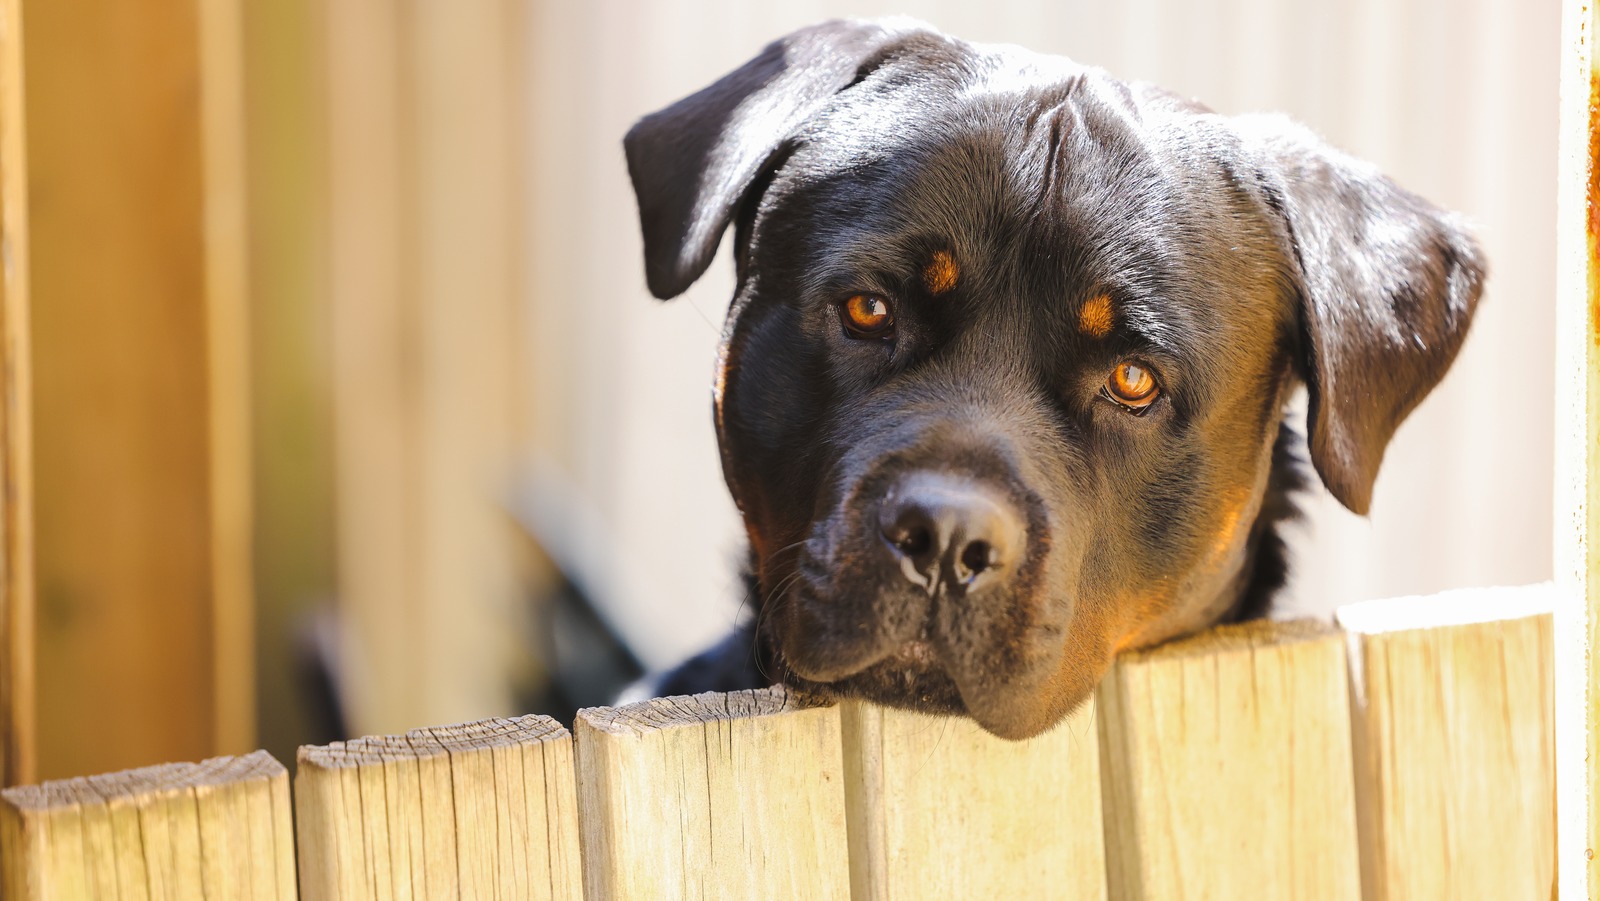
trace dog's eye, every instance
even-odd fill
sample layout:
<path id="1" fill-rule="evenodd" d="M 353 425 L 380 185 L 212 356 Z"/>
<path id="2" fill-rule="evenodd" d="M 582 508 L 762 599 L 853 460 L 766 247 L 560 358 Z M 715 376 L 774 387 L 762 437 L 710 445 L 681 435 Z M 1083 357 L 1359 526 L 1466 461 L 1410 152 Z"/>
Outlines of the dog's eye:
<path id="1" fill-rule="evenodd" d="M 1112 401 L 1134 412 L 1142 412 L 1152 404 L 1160 394 L 1159 387 L 1150 369 L 1143 364 L 1133 361 L 1125 361 L 1118 364 L 1108 377 L 1102 392 Z"/>
<path id="2" fill-rule="evenodd" d="M 862 339 L 883 339 L 891 336 L 894 326 L 894 318 L 890 302 L 882 296 L 869 294 L 859 294 L 851 297 L 840 305 L 840 315 L 842 324 L 851 337 Z"/>

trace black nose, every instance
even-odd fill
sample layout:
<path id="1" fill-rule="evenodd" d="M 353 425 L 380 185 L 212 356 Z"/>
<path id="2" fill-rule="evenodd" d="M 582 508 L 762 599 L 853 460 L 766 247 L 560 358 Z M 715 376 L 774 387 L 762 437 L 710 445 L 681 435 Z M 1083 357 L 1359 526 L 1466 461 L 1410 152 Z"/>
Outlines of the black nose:
<path id="1" fill-rule="evenodd" d="M 886 495 L 879 511 L 880 531 L 908 579 L 932 592 L 939 581 L 970 587 L 981 575 L 999 573 L 1015 562 L 1023 550 L 1023 529 L 1020 517 L 1005 496 L 985 484 L 964 477 L 938 472 L 915 472 L 899 480 Z"/>

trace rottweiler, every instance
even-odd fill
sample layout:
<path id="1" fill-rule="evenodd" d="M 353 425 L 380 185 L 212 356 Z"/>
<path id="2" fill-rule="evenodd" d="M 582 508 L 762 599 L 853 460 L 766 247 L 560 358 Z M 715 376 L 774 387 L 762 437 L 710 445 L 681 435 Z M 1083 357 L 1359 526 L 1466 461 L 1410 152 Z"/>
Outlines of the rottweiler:
<path id="1" fill-rule="evenodd" d="M 1466 224 L 1280 116 L 1222 116 L 1191 100 L 1057 57 L 961 41 L 911 20 L 832 21 L 787 35 L 717 82 L 637 122 L 623 142 L 641 219 L 648 288 L 663 300 L 680 294 L 706 270 L 730 224 L 737 285 L 720 344 L 713 409 L 725 477 L 748 531 L 751 619 L 735 635 L 664 678 L 662 694 L 785 683 L 806 692 L 972 718 L 990 733 L 1015 740 L 1045 731 L 1087 698 L 1118 653 L 1267 612 L 1287 566 L 1278 528 L 1312 469 L 1340 503 L 1364 515 L 1385 448 L 1398 425 L 1443 376 L 1461 345 L 1483 286 L 1484 260 Z M 1305 438 L 1284 423 L 1286 401 L 1303 384 L 1309 397 Z"/>

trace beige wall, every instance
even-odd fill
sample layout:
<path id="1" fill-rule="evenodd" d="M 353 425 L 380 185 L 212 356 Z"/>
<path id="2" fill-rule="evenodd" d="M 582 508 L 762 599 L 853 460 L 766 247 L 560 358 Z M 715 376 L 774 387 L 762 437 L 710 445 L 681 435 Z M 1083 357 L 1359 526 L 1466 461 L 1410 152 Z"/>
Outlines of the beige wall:
<path id="1" fill-rule="evenodd" d="M 632 120 L 710 82 L 789 29 L 831 16 L 910 13 L 969 40 L 1020 43 L 1192 94 L 1222 112 L 1281 109 L 1338 145 L 1376 162 L 1406 186 L 1476 219 L 1491 262 L 1491 280 L 1473 332 L 1452 374 L 1402 429 L 1390 449 L 1370 520 L 1350 515 L 1319 490 L 1308 502 L 1309 523 L 1298 535 L 1293 608 L 1319 611 L 1345 601 L 1462 586 L 1536 581 L 1550 577 L 1554 181 L 1558 10 L 1554 4 L 1431 0 L 1293 5 L 1270 0 L 966 3 L 539 3 L 530 18 L 533 61 L 530 128 L 528 369 L 534 508 L 563 555 L 657 666 L 714 639 L 733 621 L 739 597 L 734 567 L 741 533 L 720 477 L 709 413 L 712 359 L 733 276 L 725 255 L 686 296 L 662 306 L 644 291 L 638 231 L 618 142 Z"/>

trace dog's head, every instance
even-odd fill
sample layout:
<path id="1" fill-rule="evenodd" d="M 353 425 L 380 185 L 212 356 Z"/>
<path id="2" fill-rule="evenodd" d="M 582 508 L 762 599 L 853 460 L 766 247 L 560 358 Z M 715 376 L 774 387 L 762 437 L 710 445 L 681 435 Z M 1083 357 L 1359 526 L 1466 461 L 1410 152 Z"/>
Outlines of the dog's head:
<path id="1" fill-rule="evenodd" d="M 1443 375 L 1462 342 L 1483 278 L 1478 248 L 1455 219 L 1281 119 L 1221 117 L 1193 103 L 1056 58 L 963 43 L 912 22 L 832 22 L 791 34 L 712 86 L 640 121 L 625 146 L 642 219 L 649 287 L 662 299 L 680 294 L 706 269 L 728 224 L 734 224 L 738 285 L 723 339 L 714 406 L 725 476 L 746 522 L 762 606 L 760 634 L 788 680 L 894 705 L 969 714 L 994 734 L 1020 738 L 1046 729 L 1088 696 L 1117 651 L 1196 630 L 1230 614 L 1249 580 L 1284 402 L 1295 384 L 1308 386 L 1310 457 L 1327 488 L 1349 508 L 1365 513 L 1384 448 L 1398 424 Z"/>

